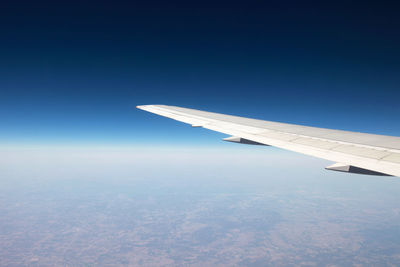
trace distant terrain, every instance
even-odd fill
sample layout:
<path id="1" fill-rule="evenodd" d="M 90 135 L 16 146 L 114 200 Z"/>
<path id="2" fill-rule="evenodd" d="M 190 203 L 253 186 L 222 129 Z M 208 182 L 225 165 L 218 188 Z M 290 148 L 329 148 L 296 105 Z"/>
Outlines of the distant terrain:
<path id="1" fill-rule="evenodd" d="M 7 266 L 214 266 L 395 266 L 400 264 L 400 180 L 394 178 L 370 177 L 327 172 L 323 169 L 312 173 L 305 167 L 284 169 L 283 161 L 284 157 L 295 157 L 300 162 L 308 162 L 301 156 L 271 152 L 235 155 L 228 151 L 206 157 L 207 153 L 196 156 L 177 151 L 150 152 L 139 158 L 135 150 L 122 152 L 98 151 L 53 152 L 13 151 L 1 151 L 0 168 L 0 266 Z M 325 163 L 314 159 L 310 166 L 321 165 Z M 258 159 L 257 163 L 246 162 L 246 157 Z M 276 166 L 271 172 L 267 171 L 272 165 Z"/>

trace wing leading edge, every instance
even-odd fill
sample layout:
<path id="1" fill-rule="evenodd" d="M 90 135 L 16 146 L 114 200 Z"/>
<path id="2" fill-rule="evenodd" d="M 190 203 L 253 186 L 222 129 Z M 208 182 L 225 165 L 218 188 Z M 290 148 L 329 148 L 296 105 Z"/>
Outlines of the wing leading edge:
<path id="1" fill-rule="evenodd" d="M 142 105 L 137 108 L 166 117 L 189 124 L 195 127 L 201 127 L 233 136 L 226 141 L 248 144 L 260 144 L 272 146 L 336 162 L 336 164 L 327 167 L 326 169 L 331 170 L 364 174 L 400 176 L 400 137 L 387 136 L 328 129 L 275 122 L 252 119 L 235 116 L 165 105 Z"/>

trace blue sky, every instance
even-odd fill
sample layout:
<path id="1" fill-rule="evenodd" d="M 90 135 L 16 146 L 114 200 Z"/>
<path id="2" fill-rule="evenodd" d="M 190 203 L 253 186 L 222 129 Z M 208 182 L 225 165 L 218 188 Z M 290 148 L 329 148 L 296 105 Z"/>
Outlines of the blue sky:
<path id="1" fill-rule="evenodd" d="M 395 6 L 365 4 L 319 3 L 273 2 L 255 3 L 223 2 L 159 3 L 155 2 L 109 3 L 99 1 L 95 5 L 86 1 L 79 4 L 43 2 L 5 5 L 6 14 L 1 17 L 0 108 L 0 142 L 4 145 L 54 144 L 75 145 L 145 145 L 149 144 L 218 145 L 223 135 L 200 129 L 194 129 L 179 123 L 137 110 L 135 106 L 141 104 L 164 104 L 188 107 L 262 119 L 330 128 L 394 135 L 400 135 L 398 120 L 399 109 L 400 60 L 398 27 L 400 23 Z"/>

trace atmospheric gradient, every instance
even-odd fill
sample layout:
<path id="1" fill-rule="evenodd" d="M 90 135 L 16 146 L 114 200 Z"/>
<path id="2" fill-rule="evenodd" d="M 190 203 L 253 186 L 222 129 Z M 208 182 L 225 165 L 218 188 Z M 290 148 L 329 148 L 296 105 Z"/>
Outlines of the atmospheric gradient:
<path id="1" fill-rule="evenodd" d="M 382 177 L 340 173 L 324 170 L 331 162 L 269 147 L 234 144 L 221 141 L 226 135 L 190 126 L 136 109 L 136 105 L 161 104 L 191 108 L 258 119 L 341 130 L 399 136 L 400 64 L 399 6 L 394 3 L 367 3 L 296 1 L 177 1 L 167 2 L 149 1 L 11 2 L 2 3 L 0 22 L 0 254 L 0 266 L 400 266 L 400 180 L 396 177 Z"/>

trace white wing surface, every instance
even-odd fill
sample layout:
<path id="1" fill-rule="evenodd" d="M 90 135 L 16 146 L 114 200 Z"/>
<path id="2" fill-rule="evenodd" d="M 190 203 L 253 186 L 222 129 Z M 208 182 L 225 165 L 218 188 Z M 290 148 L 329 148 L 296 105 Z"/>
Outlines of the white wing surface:
<path id="1" fill-rule="evenodd" d="M 246 118 L 173 106 L 159 105 L 142 105 L 137 108 L 182 122 L 190 124 L 194 127 L 201 127 L 226 134 L 232 136 L 223 140 L 248 144 L 259 144 L 273 146 L 332 161 L 337 163 L 325 168 L 331 170 L 363 174 L 400 176 L 400 137 L 387 136 L 312 127 L 267 121 Z"/>

